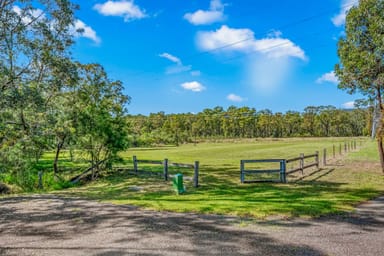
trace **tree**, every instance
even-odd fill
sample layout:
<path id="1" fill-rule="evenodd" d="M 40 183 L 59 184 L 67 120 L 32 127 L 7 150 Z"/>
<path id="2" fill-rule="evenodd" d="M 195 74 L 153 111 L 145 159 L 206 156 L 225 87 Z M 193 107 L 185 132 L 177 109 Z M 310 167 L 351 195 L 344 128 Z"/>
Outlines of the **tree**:
<path id="1" fill-rule="evenodd" d="M 79 150 L 73 152 L 88 152 L 87 158 L 96 169 L 100 168 L 100 163 L 109 164 L 118 151 L 126 148 L 128 139 L 125 118 L 125 106 L 130 99 L 122 93 L 122 83 L 118 81 L 111 81 L 101 66 L 97 64 L 84 65 L 73 61 L 70 50 L 73 43 L 75 23 L 74 11 L 78 8 L 68 0 L 24 0 L 20 1 L 10 0 L 0 1 L 0 173 L 9 172 L 19 186 L 33 190 L 33 176 L 40 167 L 36 164 L 45 150 L 56 150 L 53 163 L 54 174 L 58 174 L 58 166 L 61 150 L 71 144 Z"/>
<path id="2" fill-rule="evenodd" d="M 370 100 L 375 100 L 376 105 L 379 110 L 379 115 L 376 134 L 378 145 L 378 149 L 382 170 L 384 174 L 384 154 L 383 141 L 384 129 L 383 125 L 384 109 L 382 96 L 384 87 L 384 1 L 380 0 L 360 0 L 358 6 L 351 8 L 346 17 L 346 29 L 345 37 L 341 38 L 338 43 L 338 55 L 341 63 L 335 65 L 335 73 L 340 81 L 339 88 L 345 90 L 350 93 L 360 92 Z"/>
<path id="3" fill-rule="evenodd" d="M 11 0 L 7 1 L 0 1 L 0 133 L 0 170 L 2 165 L 20 178 L 20 185 L 25 186 L 22 181 L 31 167 L 46 149 L 50 149 L 52 137 L 52 127 L 54 116 L 53 106 L 58 96 L 64 88 L 68 88 L 73 84 L 75 77 L 72 62 L 70 58 L 69 47 L 73 44 L 71 28 L 73 29 L 75 6 L 68 1 L 58 0 L 30 0 L 18 1 Z"/>
<path id="4" fill-rule="evenodd" d="M 124 95 L 122 92 L 123 87 L 121 81 L 110 81 L 102 66 L 95 64 L 79 64 L 80 79 L 78 86 L 75 107 L 77 116 L 76 125 L 78 143 L 82 150 L 87 153 L 86 159 L 90 160 L 92 168 L 92 179 L 104 167 L 111 163 L 119 151 L 127 149 L 128 143 L 128 139 L 126 125 L 124 117 L 125 111 L 125 106 L 129 101 L 129 97 Z"/>

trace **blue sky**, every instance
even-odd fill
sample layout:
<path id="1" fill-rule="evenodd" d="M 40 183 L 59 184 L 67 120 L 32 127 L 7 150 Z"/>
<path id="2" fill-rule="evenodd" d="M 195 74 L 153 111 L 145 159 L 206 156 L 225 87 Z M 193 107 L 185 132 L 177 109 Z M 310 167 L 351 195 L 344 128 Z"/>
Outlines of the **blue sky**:
<path id="1" fill-rule="evenodd" d="M 334 65 L 338 62 L 337 53 L 337 41 L 344 31 L 345 12 L 357 2 L 353 0 L 325 0 L 319 1 L 289 0 L 285 1 L 269 0 L 116 0 L 93 0 L 91 1 L 77 1 L 81 8 L 76 14 L 76 28 L 84 28 L 84 33 L 78 36 L 73 50 L 74 58 L 86 63 L 95 62 L 103 64 L 111 79 L 121 80 L 124 84 L 126 94 L 133 97 L 127 111 L 132 114 L 145 114 L 162 111 L 167 113 L 196 112 L 217 106 L 227 107 L 231 105 L 252 107 L 258 110 L 269 109 L 274 112 L 291 110 L 302 111 L 308 105 L 333 105 L 339 108 L 349 108 L 360 95 L 350 95 L 343 91 L 337 89 L 337 81 L 332 72 Z"/>

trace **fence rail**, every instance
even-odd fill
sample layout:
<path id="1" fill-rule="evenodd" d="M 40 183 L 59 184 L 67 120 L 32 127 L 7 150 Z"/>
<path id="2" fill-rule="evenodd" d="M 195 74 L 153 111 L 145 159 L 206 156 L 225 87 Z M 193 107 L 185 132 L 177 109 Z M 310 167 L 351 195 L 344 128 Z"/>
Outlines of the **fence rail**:
<path id="1" fill-rule="evenodd" d="M 192 169 L 194 170 L 193 181 L 194 186 L 196 189 L 199 185 L 199 161 L 195 161 L 194 164 L 176 163 L 170 163 L 168 159 L 164 159 L 163 161 L 157 160 L 140 160 L 135 156 L 133 156 L 133 164 L 134 172 L 137 173 L 139 172 L 138 164 L 141 163 L 147 164 L 162 165 L 163 167 L 163 176 L 165 181 L 168 181 L 169 175 L 169 167 L 187 168 Z"/>
<path id="2" fill-rule="evenodd" d="M 245 160 L 240 160 L 240 179 L 241 183 L 250 183 L 266 181 L 278 182 L 287 183 L 287 176 L 296 172 L 300 171 L 303 173 L 305 169 L 310 168 L 316 166 L 319 170 L 319 152 L 315 152 L 314 154 L 306 155 L 302 154 L 298 157 L 287 159 L 267 159 Z M 280 169 L 246 169 L 245 166 L 248 163 L 280 163 Z M 262 179 L 246 180 L 246 175 L 249 174 L 266 174 L 264 173 L 270 174 L 279 173 L 279 179 Z M 299 167 L 292 169 L 287 170 L 287 163 L 297 162 L 299 160 Z M 305 164 L 305 159 L 309 159 L 314 157 L 314 162 L 312 162 Z"/>
<path id="3" fill-rule="evenodd" d="M 318 150 L 313 154 L 307 154 L 309 155 L 300 154 L 300 156 L 287 159 L 266 159 L 240 160 L 240 179 L 241 183 L 247 183 L 265 181 L 279 181 L 285 183 L 287 182 L 287 177 L 290 175 L 301 171 L 302 175 L 304 175 L 304 170 L 309 168 L 316 167 L 317 170 L 321 170 L 320 167 L 320 155 Z M 280 169 L 246 169 L 245 166 L 248 163 L 275 163 L 280 162 Z M 339 156 L 343 156 L 342 155 L 357 149 L 357 144 L 356 140 L 351 141 L 340 143 L 338 147 L 338 152 Z M 280 176 L 278 180 L 246 180 L 246 175 L 255 175 L 259 174 L 261 175 L 266 173 L 271 174 L 276 173 L 280 173 Z M 331 154 L 325 147 L 322 151 L 322 166 L 328 166 L 328 160 L 333 160 L 328 157 L 333 155 L 333 159 L 337 159 L 337 148 L 334 143 L 331 148 Z M 287 164 L 291 164 L 296 162 L 299 163 L 297 167 L 293 167 L 287 170 Z M 360 140 L 360 146 L 362 146 L 362 140 Z M 307 159 L 313 159 L 312 161 L 308 161 Z"/>
<path id="4" fill-rule="evenodd" d="M 306 155 L 303 154 L 303 153 L 298 157 L 293 158 L 289 159 L 286 160 L 287 163 L 290 163 L 299 161 L 299 166 L 296 168 L 287 170 L 286 173 L 286 175 L 292 174 L 297 172 L 300 171 L 303 173 L 305 169 L 310 168 L 316 166 L 318 170 L 319 168 L 319 153 L 317 150 L 314 154 Z M 314 162 L 309 163 L 305 164 L 305 159 L 309 159 L 310 158 L 314 158 Z"/>
<path id="5" fill-rule="evenodd" d="M 285 183 L 286 181 L 285 171 L 286 165 L 286 160 L 284 159 L 260 159 L 256 160 L 241 160 L 240 163 L 240 177 L 241 183 L 246 183 L 265 182 L 281 182 Z M 266 169 L 262 170 L 256 169 L 258 170 L 252 169 L 246 169 L 245 166 L 246 163 L 279 163 L 281 168 L 277 169 Z M 279 179 L 278 180 L 274 179 L 262 179 L 246 180 L 246 175 L 249 174 L 274 174 L 276 173 L 280 174 L 279 175 Z"/>

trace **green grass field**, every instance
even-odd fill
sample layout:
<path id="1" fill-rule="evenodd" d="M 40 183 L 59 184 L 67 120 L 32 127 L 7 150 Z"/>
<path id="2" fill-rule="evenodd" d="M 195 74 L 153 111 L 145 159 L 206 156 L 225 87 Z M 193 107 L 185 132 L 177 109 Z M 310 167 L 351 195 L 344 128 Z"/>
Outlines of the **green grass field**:
<path id="1" fill-rule="evenodd" d="M 234 215 L 261 218 L 272 216 L 318 216 L 326 214 L 335 214 L 350 210 L 358 203 L 367 200 L 384 193 L 384 178 L 377 163 L 375 143 L 365 139 L 358 152 L 352 152 L 342 156 L 342 160 L 333 159 L 332 150 L 334 144 L 338 155 L 338 145 L 348 139 L 336 138 L 324 138 L 313 139 L 254 140 L 213 143 L 190 144 L 177 147 L 164 147 L 131 149 L 122 154 L 126 165 L 132 166 L 131 159 L 134 154 L 138 159 L 157 160 L 168 158 L 170 162 L 192 163 L 196 160 L 200 162 L 200 188 L 194 189 L 190 180 L 185 181 L 187 192 L 181 195 L 176 195 L 172 188 L 171 181 L 166 182 L 159 176 L 150 176 L 142 174 L 135 176 L 123 171 L 113 173 L 84 187 L 74 188 L 59 192 L 69 195 L 83 196 L 94 199 L 119 204 L 132 204 L 148 209 L 183 212 L 190 212 Z M 239 164 L 241 159 L 286 158 L 297 157 L 300 153 L 311 154 L 317 151 L 322 152 L 323 148 L 327 148 L 330 162 L 335 164 L 327 166 L 320 172 L 299 181 L 290 180 L 288 184 L 266 183 L 241 184 L 239 176 Z M 192 171 L 172 168 L 171 173 L 181 172 L 186 176 L 192 176 Z M 144 166 L 147 171 L 156 167 Z M 311 170 L 306 170 L 304 174 L 309 174 Z"/>

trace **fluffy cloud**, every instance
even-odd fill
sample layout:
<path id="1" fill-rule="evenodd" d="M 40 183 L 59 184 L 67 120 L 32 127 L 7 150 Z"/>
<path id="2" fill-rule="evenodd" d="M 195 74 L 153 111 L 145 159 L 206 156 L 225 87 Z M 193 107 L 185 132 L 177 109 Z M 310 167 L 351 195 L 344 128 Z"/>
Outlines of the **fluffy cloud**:
<path id="1" fill-rule="evenodd" d="M 327 82 L 337 84 L 339 83 L 339 81 L 334 72 L 335 71 L 331 71 L 329 72 L 324 74 L 319 78 L 316 80 L 316 83 L 321 84 L 325 82 Z"/>
<path id="2" fill-rule="evenodd" d="M 259 52 L 271 58 L 290 57 L 294 57 L 305 60 L 306 58 L 304 51 L 298 46 L 288 39 L 281 38 L 281 33 L 274 33 L 275 36 L 261 39 L 256 39 L 252 30 L 248 29 L 234 29 L 224 25 L 215 31 L 209 31 L 199 32 L 197 35 L 197 44 L 199 48 L 206 51 L 213 50 L 229 51 L 250 52 Z"/>
<path id="3" fill-rule="evenodd" d="M 110 1 L 110 0 L 102 4 L 96 4 L 93 8 L 101 14 L 105 16 L 116 16 L 123 17 L 125 22 L 128 22 L 133 20 L 140 19 L 147 17 L 145 13 L 139 6 L 135 5 L 133 0 L 129 1 L 125 0 L 117 1 Z"/>
<path id="4" fill-rule="evenodd" d="M 331 19 L 334 25 L 338 27 L 339 27 L 345 24 L 346 14 L 349 10 L 349 9 L 358 4 L 358 1 L 356 0 L 342 0 L 342 3 L 341 8 L 339 14 L 336 15 Z"/>
<path id="5" fill-rule="evenodd" d="M 196 37 L 197 46 L 204 51 L 213 51 L 217 54 L 224 53 L 241 53 L 248 55 L 244 62 L 246 66 L 246 72 L 248 83 L 260 93 L 267 95 L 277 92 L 281 86 L 285 85 L 293 72 L 295 63 L 293 59 L 307 60 L 305 53 L 301 48 L 288 39 L 283 38 L 280 31 L 274 31 L 264 38 L 259 39 L 255 38 L 254 32 L 248 28 L 235 29 L 224 25 L 214 31 L 203 31 L 198 33 Z"/>
<path id="6" fill-rule="evenodd" d="M 182 84 L 181 83 L 181 87 L 185 89 L 185 90 L 189 90 L 195 92 L 200 92 L 206 89 L 202 84 L 196 81 L 192 81 L 194 82 L 186 82 Z"/>
<path id="7" fill-rule="evenodd" d="M 353 101 L 349 101 L 351 102 L 347 102 L 341 105 L 345 108 L 348 109 L 356 108 L 355 107 L 355 102 Z"/>
<path id="8" fill-rule="evenodd" d="M 97 35 L 95 31 L 89 26 L 84 23 L 84 22 L 80 20 L 76 20 L 74 27 L 75 32 L 75 36 L 79 37 L 81 36 L 90 39 L 96 43 L 97 44 L 98 44 L 102 41 L 101 40 Z M 77 32 L 80 31 L 82 32 Z"/>
<path id="9" fill-rule="evenodd" d="M 235 102 L 243 102 L 245 99 L 240 96 L 233 94 L 229 94 L 227 97 L 228 100 Z"/>
<path id="10" fill-rule="evenodd" d="M 196 25 L 206 25 L 225 20 L 224 11 L 224 6 L 221 2 L 220 0 L 212 0 L 210 4 L 210 6 L 209 10 L 205 11 L 206 10 L 199 10 L 193 13 L 187 13 L 184 15 L 184 19 L 188 20 L 191 24 Z"/>

